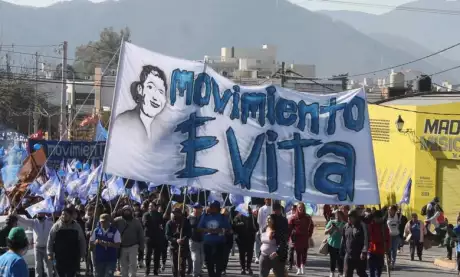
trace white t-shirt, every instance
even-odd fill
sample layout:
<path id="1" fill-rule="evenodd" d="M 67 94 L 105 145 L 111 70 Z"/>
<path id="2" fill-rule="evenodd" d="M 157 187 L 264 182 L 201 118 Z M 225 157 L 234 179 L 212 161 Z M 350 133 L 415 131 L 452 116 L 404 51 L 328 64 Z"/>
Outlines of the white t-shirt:
<path id="1" fill-rule="evenodd" d="M 400 222 L 400 218 L 396 213 L 394 217 L 390 217 L 392 216 L 388 215 L 387 223 L 389 230 L 391 236 L 399 236 L 400 233 L 399 228 Z"/>

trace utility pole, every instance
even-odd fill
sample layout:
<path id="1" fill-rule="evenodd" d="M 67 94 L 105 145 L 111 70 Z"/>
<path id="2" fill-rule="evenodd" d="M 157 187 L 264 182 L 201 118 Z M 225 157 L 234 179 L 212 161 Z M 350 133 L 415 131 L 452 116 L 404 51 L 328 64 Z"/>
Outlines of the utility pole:
<path id="1" fill-rule="evenodd" d="M 62 81 L 61 102 L 61 108 L 60 113 L 61 111 L 60 120 L 60 137 L 64 140 L 68 139 L 67 138 L 67 115 L 66 117 L 67 109 L 66 105 L 67 87 L 66 81 L 67 77 L 67 49 L 68 45 L 67 41 L 64 41 L 63 45 L 62 60 Z"/>
<path id="2" fill-rule="evenodd" d="M 34 134 L 38 132 L 39 117 L 38 108 L 38 66 L 39 62 L 38 57 L 38 52 L 36 52 L 35 55 L 35 88 L 34 99 L 33 118 L 33 130 Z"/>
<path id="3" fill-rule="evenodd" d="M 285 72 L 286 74 L 285 66 L 285 62 L 283 61 L 281 65 L 281 87 L 284 87 L 285 85 L 286 79 Z"/>

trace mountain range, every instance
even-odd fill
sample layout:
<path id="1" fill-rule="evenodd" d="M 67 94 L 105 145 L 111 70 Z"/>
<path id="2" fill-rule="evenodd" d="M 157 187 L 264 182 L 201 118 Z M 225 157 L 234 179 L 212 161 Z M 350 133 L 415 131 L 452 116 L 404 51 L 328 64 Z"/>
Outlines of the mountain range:
<path id="1" fill-rule="evenodd" d="M 41 8 L 20 6 L 0 1 L 0 22 L 2 26 L 1 43 L 35 45 L 58 44 L 66 39 L 69 43 L 69 54 L 72 55 L 76 46 L 98 39 L 100 31 L 105 27 L 112 27 L 117 30 L 128 26 L 131 31 L 131 39 L 133 43 L 160 53 L 190 59 L 202 59 L 204 55 L 216 56 L 220 54 L 220 48 L 226 46 L 259 48 L 262 44 L 276 45 L 278 49 L 278 60 L 298 63 L 315 64 L 318 76 L 328 76 L 345 73 L 353 75 L 399 64 L 418 58 L 420 54 L 431 52 L 436 46 L 429 43 L 424 44 L 397 33 L 388 32 L 376 23 L 375 28 L 359 27 L 361 20 L 380 21 L 375 18 L 388 15 L 375 16 L 359 13 L 359 20 L 350 19 L 356 13 L 342 12 L 313 12 L 284 0 L 130 0 L 108 1 L 96 4 L 86 0 L 75 0 Z M 440 56 L 419 62 L 408 67 L 428 73 L 437 72 L 456 62 Z M 456 78 L 449 71 L 438 78 Z M 389 72 L 384 72 L 371 77 L 384 76 Z M 445 46 L 450 43 L 437 41 L 436 43 Z M 398 39 L 404 36 L 405 40 Z"/>

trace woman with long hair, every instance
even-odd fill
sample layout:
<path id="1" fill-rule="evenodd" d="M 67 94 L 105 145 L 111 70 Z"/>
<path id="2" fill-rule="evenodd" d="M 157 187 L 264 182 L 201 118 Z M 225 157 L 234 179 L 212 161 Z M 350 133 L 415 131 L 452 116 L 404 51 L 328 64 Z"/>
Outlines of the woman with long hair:
<path id="1" fill-rule="evenodd" d="M 340 249 L 342 238 L 342 230 L 346 223 L 344 220 L 344 215 L 342 211 L 337 211 L 335 215 L 335 219 L 330 220 L 327 224 L 325 228 L 325 234 L 330 236 L 327 238 L 329 257 L 330 255 L 330 275 L 331 277 L 335 276 L 335 272 L 337 267 L 340 275 L 343 275 L 343 270 L 344 266 L 343 261 L 340 257 Z"/>
<path id="2" fill-rule="evenodd" d="M 415 213 L 413 213 L 410 221 L 406 224 L 404 232 L 405 236 L 406 237 L 410 235 L 409 241 L 410 249 L 410 256 L 412 261 L 414 260 L 415 252 L 417 252 L 417 255 L 420 261 L 422 260 L 423 248 L 424 238 L 427 232 L 424 225 L 422 221 L 418 220 L 418 215 Z"/>
<path id="3" fill-rule="evenodd" d="M 289 228 L 288 233 L 290 238 L 295 237 L 294 246 L 296 257 L 297 275 L 304 274 L 304 268 L 306 264 L 307 258 L 307 254 L 309 246 L 309 241 L 313 234 L 314 226 L 312 219 L 310 215 L 306 214 L 305 204 L 300 202 L 297 206 L 297 210 L 295 215 L 289 220 Z"/>
<path id="4" fill-rule="evenodd" d="M 259 262 L 259 277 L 267 277 L 272 269 L 275 277 L 284 277 L 285 261 L 283 257 L 287 255 L 287 242 L 284 238 L 284 234 L 281 234 L 280 230 L 277 230 L 277 216 L 274 214 L 270 214 L 267 219 L 267 226 L 263 230 L 261 234 L 261 244 Z"/>

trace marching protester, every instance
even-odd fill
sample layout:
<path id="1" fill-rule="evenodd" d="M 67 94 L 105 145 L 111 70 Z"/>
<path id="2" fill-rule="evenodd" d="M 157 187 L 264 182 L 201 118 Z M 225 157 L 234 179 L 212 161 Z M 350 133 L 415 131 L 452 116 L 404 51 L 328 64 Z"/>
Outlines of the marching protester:
<path id="1" fill-rule="evenodd" d="M 5 222 L 5 226 L 2 227 L 0 231 L 0 253 L 4 253 L 8 250 L 7 241 L 8 236 L 10 231 L 15 227 L 16 227 L 18 223 L 18 219 L 16 215 L 10 215 L 6 218 Z"/>
<path id="2" fill-rule="evenodd" d="M 113 223 L 120 233 L 121 237 L 120 253 L 120 257 L 121 277 L 135 277 L 137 270 L 137 257 L 139 248 L 142 249 L 144 248 L 144 233 L 141 222 L 136 218 L 134 218 L 133 210 L 130 205 L 126 205 L 121 209 L 122 216 L 115 218 Z"/>
<path id="3" fill-rule="evenodd" d="M 161 255 L 163 250 L 165 237 L 164 236 L 164 224 L 163 215 L 158 212 L 158 203 L 155 201 L 150 203 L 148 207 L 149 211 L 145 213 L 142 217 L 142 223 L 144 228 L 145 240 L 145 249 L 146 253 L 145 262 L 146 267 L 145 274 L 147 277 L 150 273 L 151 267 L 152 254 L 153 256 L 153 273 L 156 277 L 159 273 Z M 142 256 L 143 252 L 138 255 Z"/>
<path id="4" fill-rule="evenodd" d="M 121 242 L 121 237 L 119 232 L 116 227 L 111 226 L 111 219 L 109 214 L 101 214 L 99 219 L 99 223 L 92 233 L 89 241 L 91 245 L 94 250 L 94 264 L 96 275 L 96 277 L 113 277 L 116 267 L 117 259 L 118 257 L 117 252 Z"/>
<path id="5" fill-rule="evenodd" d="M 410 221 L 406 223 L 404 234 L 405 232 L 405 236 L 409 242 L 410 248 L 410 257 L 413 262 L 415 256 L 415 252 L 417 252 L 417 255 L 420 261 L 422 260 L 423 249 L 424 237 L 427 232 L 425 226 L 422 221 L 418 220 L 418 215 L 415 213 L 413 213 Z"/>
<path id="6" fill-rule="evenodd" d="M 396 214 L 398 209 L 396 205 L 392 205 L 389 210 L 388 212 L 387 223 L 389 229 L 390 235 L 391 246 L 390 249 L 390 262 L 391 268 L 394 268 L 396 260 L 398 250 L 400 242 L 400 228 L 401 220 L 400 215 Z"/>
<path id="7" fill-rule="evenodd" d="M 359 277 L 367 277 L 366 268 L 366 261 L 368 253 L 368 249 L 369 243 L 367 227 L 361 220 L 360 216 L 356 210 L 351 210 L 348 215 L 349 221 L 344 227 L 342 232 L 341 251 L 340 249 L 341 256 L 344 260 L 344 271 L 345 277 L 352 277 L 355 270 Z"/>
<path id="8" fill-rule="evenodd" d="M 265 205 L 259 208 L 257 212 L 257 222 L 259 226 L 259 231 L 256 237 L 256 241 L 260 242 L 260 236 L 267 223 L 266 222 L 268 217 L 272 212 L 272 202 L 270 198 L 265 198 L 264 201 Z M 256 263 L 258 263 L 260 252 L 260 245 L 256 246 Z"/>
<path id="9" fill-rule="evenodd" d="M 252 275 L 252 262 L 254 253 L 253 248 L 255 241 L 255 237 L 258 230 L 259 229 L 255 218 L 250 207 L 248 207 L 248 216 L 241 214 L 243 213 L 238 213 L 233 221 L 233 229 L 236 236 L 236 243 L 238 247 L 239 253 L 239 260 L 241 268 L 241 274 L 243 275 L 247 274 Z"/>
<path id="10" fill-rule="evenodd" d="M 306 265 L 308 248 L 310 239 L 313 235 L 314 225 L 310 215 L 306 214 L 305 206 L 304 203 L 299 203 L 297 206 L 297 210 L 295 215 L 290 219 L 289 224 L 289 228 L 288 235 L 290 236 L 295 235 L 295 240 L 293 241 L 296 257 L 297 275 L 304 274 L 304 269 Z"/>
<path id="11" fill-rule="evenodd" d="M 267 277 L 272 269 L 275 277 L 285 277 L 285 264 L 287 256 L 287 243 L 286 236 L 282 227 L 282 223 L 277 222 L 280 218 L 276 214 L 270 214 L 265 221 L 267 221 L 266 225 L 262 231 L 261 236 L 261 251 L 259 263 L 259 277 Z"/>
<path id="12" fill-rule="evenodd" d="M 226 271 L 228 266 L 229 258 L 233 247 L 234 239 L 233 231 L 231 228 L 229 231 L 225 233 L 225 246 L 224 259 L 223 266 L 222 275 L 226 275 Z M 229 223 L 230 226 L 232 226 L 232 219 L 230 218 L 230 214 L 228 210 L 225 208 L 221 208 L 221 213 L 226 219 Z"/>
<path id="13" fill-rule="evenodd" d="M 203 234 L 198 230 L 198 225 L 203 215 L 203 210 L 202 206 L 198 203 L 193 205 L 193 209 L 192 213 L 188 218 L 192 233 L 189 241 L 190 243 L 190 248 L 192 263 L 192 269 L 193 277 L 197 277 L 201 276 L 203 264 L 204 264 L 205 258 L 203 243 Z"/>
<path id="14" fill-rule="evenodd" d="M 294 265 L 294 258 L 295 250 L 294 245 L 295 237 L 295 233 L 293 232 L 289 240 L 289 251 L 288 256 L 289 254 L 288 263 L 289 263 L 288 268 L 291 271 Z M 297 205 L 292 205 L 291 210 L 287 213 L 286 217 L 288 221 L 294 216 L 297 210 Z"/>
<path id="15" fill-rule="evenodd" d="M 224 267 L 226 240 L 225 234 L 231 230 L 231 226 L 228 220 L 220 212 L 220 204 L 217 200 L 209 205 L 209 214 L 203 216 L 200 221 L 198 228 L 204 235 L 203 239 L 206 265 L 209 277 L 221 277 Z"/>
<path id="16" fill-rule="evenodd" d="M 328 245 L 328 251 L 330 259 L 330 277 L 335 277 L 335 272 L 337 268 L 339 275 L 343 275 L 343 259 L 340 258 L 340 252 L 339 254 L 341 244 L 342 236 L 342 231 L 346 223 L 344 220 L 344 216 L 342 211 L 337 210 L 335 214 L 335 219 L 330 220 L 325 227 L 325 234 L 328 235 L 327 241 Z"/>
<path id="17" fill-rule="evenodd" d="M 369 267 L 370 277 L 381 277 L 385 263 L 385 255 L 390 248 L 390 233 L 389 229 L 387 225 L 384 221 L 383 215 L 381 211 L 376 211 L 373 213 L 372 222 L 368 226 L 369 239 L 368 258 L 368 263 Z"/>
<path id="18" fill-rule="evenodd" d="M 86 239 L 80 226 L 73 218 L 74 211 L 71 208 L 67 207 L 63 209 L 60 219 L 55 223 L 51 229 L 47 243 L 47 249 L 48 259 L 55 262 L 55 269 L 59 277 L 74 277 L 80 268 L 80 260 L 85 258 L 86 254 Z"/>
<path id="19" fill-rule="evenodd" d="M 189 240 L 192 231 L 189 223 L 182 211 L 178 208 L 173 209 L 173 215 L 171 219 L 166 224 L 165 230 L 166 238 L 170 244 L 170 255 L 172 262 L 172 269 L 173 277 L 185 277 L 186 266 L 186 262 L 189 252 Z"/>
<path id="20" fill-rule="evenodd" d="M 29 245 L 24 229 L 21 227 L 13 227 L 9 232 L 6 239 L 6 243 L 9 250 L 4 254 L 0 256 L 0 276 L 5 277 L 29 277 L 28 267 L 23 257 Z"/>
<path id="21" fill-rule="evenodd" d="M 18 224 L 25 227 L 33 229 L 34 252 L 35 260 L 35 275 L 38 277 L 42 277 L 44 272 L 47 276 L 52 276 L 53 270 L 52 261 L 48 259 L 47 252 L 47 243 L 50 232 L 54 224 L 52 218 L 47 217 L 45 213 L 38 213 L 35 219 L 30 219 L 17 216 Z"/>

